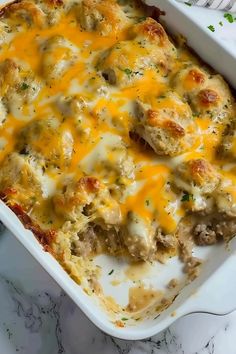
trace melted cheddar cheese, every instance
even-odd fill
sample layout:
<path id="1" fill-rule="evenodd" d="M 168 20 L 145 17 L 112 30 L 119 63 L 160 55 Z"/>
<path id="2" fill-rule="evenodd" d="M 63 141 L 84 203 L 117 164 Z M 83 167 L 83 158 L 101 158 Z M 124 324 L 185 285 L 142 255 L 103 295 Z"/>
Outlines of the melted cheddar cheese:
<path id="1" fill-rule="evenodd" d="M 45 231 L 54 229 L 54 236 L 48 245 L 62 262 L 73 277 L 77 279 L 79 259 L 100 252 L 106 252 L 116 255 L 124 253 L 137 260 L 151 261 L 158 258 L 158 253 L 175 254 L 177 249 L 177 237 L 180 224 L 188 214 L 195 217 L 220 215 L 223 219 L 236 217 L 235 166 L 235 101 L 227 85 L 221 77 L 206 67 L 183 46 L 174 45 L 160 23 L 145 14 L 146 9 L 132 1 L 84 0 L 80 1 L 66 0 L 21 0 L 3 7 L 0 13 L 0 190 L 2 198 L 14 211 L 16 205 L 31 218 L 32 224 Z"/>

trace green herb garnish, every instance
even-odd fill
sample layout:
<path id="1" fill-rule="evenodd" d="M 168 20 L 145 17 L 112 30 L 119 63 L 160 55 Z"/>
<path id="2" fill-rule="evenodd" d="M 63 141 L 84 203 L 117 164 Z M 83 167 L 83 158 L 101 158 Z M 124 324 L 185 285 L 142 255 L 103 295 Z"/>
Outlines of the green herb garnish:
<path id="1" fill-rule="evenodd" d="M 190 7 L 192 6 L 192 4 L 188 2 L 184 2 L 184 4 Z"/>
<path id="2" fill-rule="evenodd" d="M 129 68 L 125 68 L 127 69 L 124 69 L 125 74 L 129 76 L 132 74 L 132 70 L 129 69 Z"/>
<path id="3" fill-rule="evenodd" d="M 233 23 L 235 19 L 234 19 L 233 15 L 229 13 L 225 13 L 224 16 L 225 20 L 226 18 L 229 23 Z"/>
<path id="4" fill-rule="evenodd" d="M 129 319 L 124 317 L 120 319 L 123 321 L 127 321 Z"/>
<path id="5" fill-rule="evenodd" d="M 144 15 L 143 17 L 139 17 L 138 20 L 138 22 L 142 22 L 146 20 L 146 17 Z"/>
<path id="6" fill-rule="evenodd" d="M 186 192 L 185 192 L 183 196 L 182 197 L 181 201 L 183 202 L 187 202 L 191 200 L 193 200 L 193 195 Z"/>
<path id="7" fill-rule="evenodd" d="M 110 275 L 114 272 L 114 269 L 113 269 L 107 274 Z"/>
<path id="8" fill-rule="evenodd" d="M 208 28 L 211 32 L 215 32 L 215 27 L 213 25 L 209 25 Z"/>
<path id="9" fill-rule="evenodd" d="M 27 83 L 23 82 L 20 88 L 22 89 L 20 90 L 25 90 L 29 88 L 29 85 Z"/>

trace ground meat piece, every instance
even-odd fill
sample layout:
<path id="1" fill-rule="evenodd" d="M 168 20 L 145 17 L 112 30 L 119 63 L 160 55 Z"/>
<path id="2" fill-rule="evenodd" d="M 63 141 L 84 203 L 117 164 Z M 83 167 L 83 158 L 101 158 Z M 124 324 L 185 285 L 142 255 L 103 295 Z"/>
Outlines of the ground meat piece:
<path id="1" fill-rule="evenodd" d="M 167 283 L 167 288 L 170 289 L 175 289 L 178 285 L 179 283 L 177 279 L 173 278 L 173 280 L 172 278 L 168 284 Z"/>
<path id="2" fill-rule="evenodd" d="M 217 235 L 218 235 L 223 238 L 225 242 L 229 242 L 234 236 L 236 233 L 236 220 L 234 219 L 230 220 L 227 220 L 216 223 L 215 228 Z"/>
<path id="3" fill-rule="evenodd" d="M 186 225 L 184 222 L 180 223 L 178 228 L 177 235 L 179 244 L 180 252 L 180 258 L 184 263 L 191 257 L 194 244 L 192 237 L 192 224 L 190 223 L 186 223 Z"/>
<path id="4" fill-rule="evenodd" d="M 213 230 L 211 225 L 203 224 L 199 224 L 195 227 L 194 232 L 194 234 L 196 242 L 199 245 L 212 245 L 218 242 L 218 240 L 217 233 Z"/>
<path id="5" fill-rule="evenodd" d="M 71 252 L 73 255 L 87 257 L 85 256 L 89 256 L 92 252 L 96 252 L 97 253 L 100 248 L 100 247 L 96 233 L 94 231 L 93 227 L 89 227 L 86 231 L 77 236 L 76 239 L 73 240 L 71 244 Z"/>
<path id="6" fill-rule="evenodd" d="M 166 248 L 176 248 L 177 242 L 177 240 L 175 236 L 170 234 L 168 235 L 164 235 L 161 231 L 159 228 L 156 237 L 157 242 L 164 246 Z"/>
<path id="7" fill-rule="evenodd" d="M 121 241 L 119 233 L 114 229 L 113 229 L 111 230 L 110 230 L 105 233 L 104 232 L 106 246 L 109 253 L 114 255 L 120 252 L 122 246 L 121 245 Z"/>
<path id="8" fill-rule="evenodd" d="M 179 243 L 179 249 L 180 253 L 179 255 L 180 259 L 184 264 L 184 272 L 188 275 L 188 279 L 191 281 L 195 279 L 198 275 L 200 270 L 199 266 L 202 264 L 201 260 L 197 258 L 192 256 L 192 252 L 194 244 L 194 241 L 192 236 L 193 222 L 191 219 L 186 219 L 185 222 L 180 223 L 179 227 L 178 228 L 177 235 Z"/>
<path id="9" fill-rule="evenodd" d="M 202 263 L 203 262 L 199 259 L 191 256 L 191 257 L 188 258 L 185 263 L 184 271 L 188 276 L 189 280 L 192 281 L 197 277 L 198 277 L 200 269 L 199 267 Z"/>
<path id="10" fill-rule="evenodd" d="M 104 248 L 105 245 L 105 249 L 109 254 L 114 255 L 116 255 L 120 253 L 122 249 L 122 245 L 120 232 L 119 228 L 111 227 L 110 226 L 107 230 L 103 228 L 96 224 L 95 228 L 95 232 L 99 238 Z"/>
<path id="11" fill-rule="evenodd" d="M 229 218 L 219 222 L 218 221 L 217 219 L 207 223 L 202 224 L 198 224 L 194 229 L 193 233 L 195 237 L 195 240 L 198 245 L 212 245 L 222 240 L 229 242 L 235 234 L 236 232 L 236 220 Z M 218 217 L 223 218 L 222 214 L 221 213 Z"/>

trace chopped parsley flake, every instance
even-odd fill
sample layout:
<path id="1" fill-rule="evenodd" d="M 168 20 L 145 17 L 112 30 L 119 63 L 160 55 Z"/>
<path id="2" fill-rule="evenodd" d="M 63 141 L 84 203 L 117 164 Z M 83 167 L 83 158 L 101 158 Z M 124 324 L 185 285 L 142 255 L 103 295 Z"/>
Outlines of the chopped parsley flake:
<path id="1" fill-rule="evenodd" d="M 192 4 L 188 2 L 184 2 L 184 4 L 190 7 L 192 6 Z"/>
<path id="2" fill-rule="evenodd" d="M 20 90 L 25 90 L 29 88 L 29 85 L 27 83 L 23 82 L 20 88 L 22 89 Z"/>
<path id="3" fill-rule="evenodd" d="M 209 25 L 208 28 L 211 32 L 215 32 L 215 27 L 213 25 Z"/>
<path id="4" fill-rule="evenodd" d="M 219 25 L 222 27 L 223 26 L 223 22 L 221 21 L 220 20 Z"/>
<path id="5" fill-rule="evenodd" d="M 182 197 L 181 201 L 183 202 L 187 202 L 191 200 L 193 200 L 193 195 L 186 192 L 185 192 L 183 196 Z"/>
<path id="6" fill-rule="evenodd" d="M 144 15 L 143 17 L 139 17 L 138 20 L 138 22 L 142 22 L 146 20 L 146 17 Z"/>
<path id="7" fill-rule="evenodd" d="M 118 69 L 122 71 L 129 77 L 129 78 L 134 75 L 142 75 L 140 76 L 144 75 L 140 72 L 138 71 L 132 71 L 131 69 L 127 68 L 124 69 L 120 68 Z"/>
<path id="8" fill-rule="evenodd" d="M 232 14 L 228 13 L 225 13 L 224 16 L 225 20 L 226 18 L 229 23 L 233 23 L 235 20 L 235 19 Z"/>
<path id="9" fill-rule="evenodd" d="M 127 321 L 129 319 L 124 317 L 120 320 L 125 321 Z"/>
<path id="10" fill-rule="evenodd" d="M 132 74 L 132 70 L 129 69 L 129 68 L 125 68 L 127 69 L 124 69 L 125 74 L 129 76 Z"/>
<path id="11" fill-rule="evenodd" d="M 114 272 L 114 269 L 113 269 L 107 274 L 110 275 Z"/>

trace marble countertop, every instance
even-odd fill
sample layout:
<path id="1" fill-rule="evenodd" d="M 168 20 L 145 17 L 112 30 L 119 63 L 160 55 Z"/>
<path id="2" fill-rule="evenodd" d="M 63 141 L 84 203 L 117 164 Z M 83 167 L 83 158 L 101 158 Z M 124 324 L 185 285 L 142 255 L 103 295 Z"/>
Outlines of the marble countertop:
<path id="1" fill-rule="evenodd" d="M 32 257 L 7 230 L 1 230 L 0 239 L 0 354 L 134 354 L 236 354 L 235 338 L 236 334 L 236 312 L 225 316 L 215 316 L 204 314 L 189 315 L 177 321 L 169 328 L 152 338 L 141 341 L 124 341 L 113 338 L 103 333 L 94 326 L 81 312 L 68 297 Z M 228 46 L 236 53 L 236 23 L 228 24 L 222 13 L 204 10 L 204 16 L 208 16 L 210 24 L 214 24 L 217 29 L 217 33 Z M 223 21 L 224 26 L 219 26 L 219 21 Z M 199 10 L 196 10 L 200 23 Z M 196 11 L 192 6 L 191 11 Z"/>

